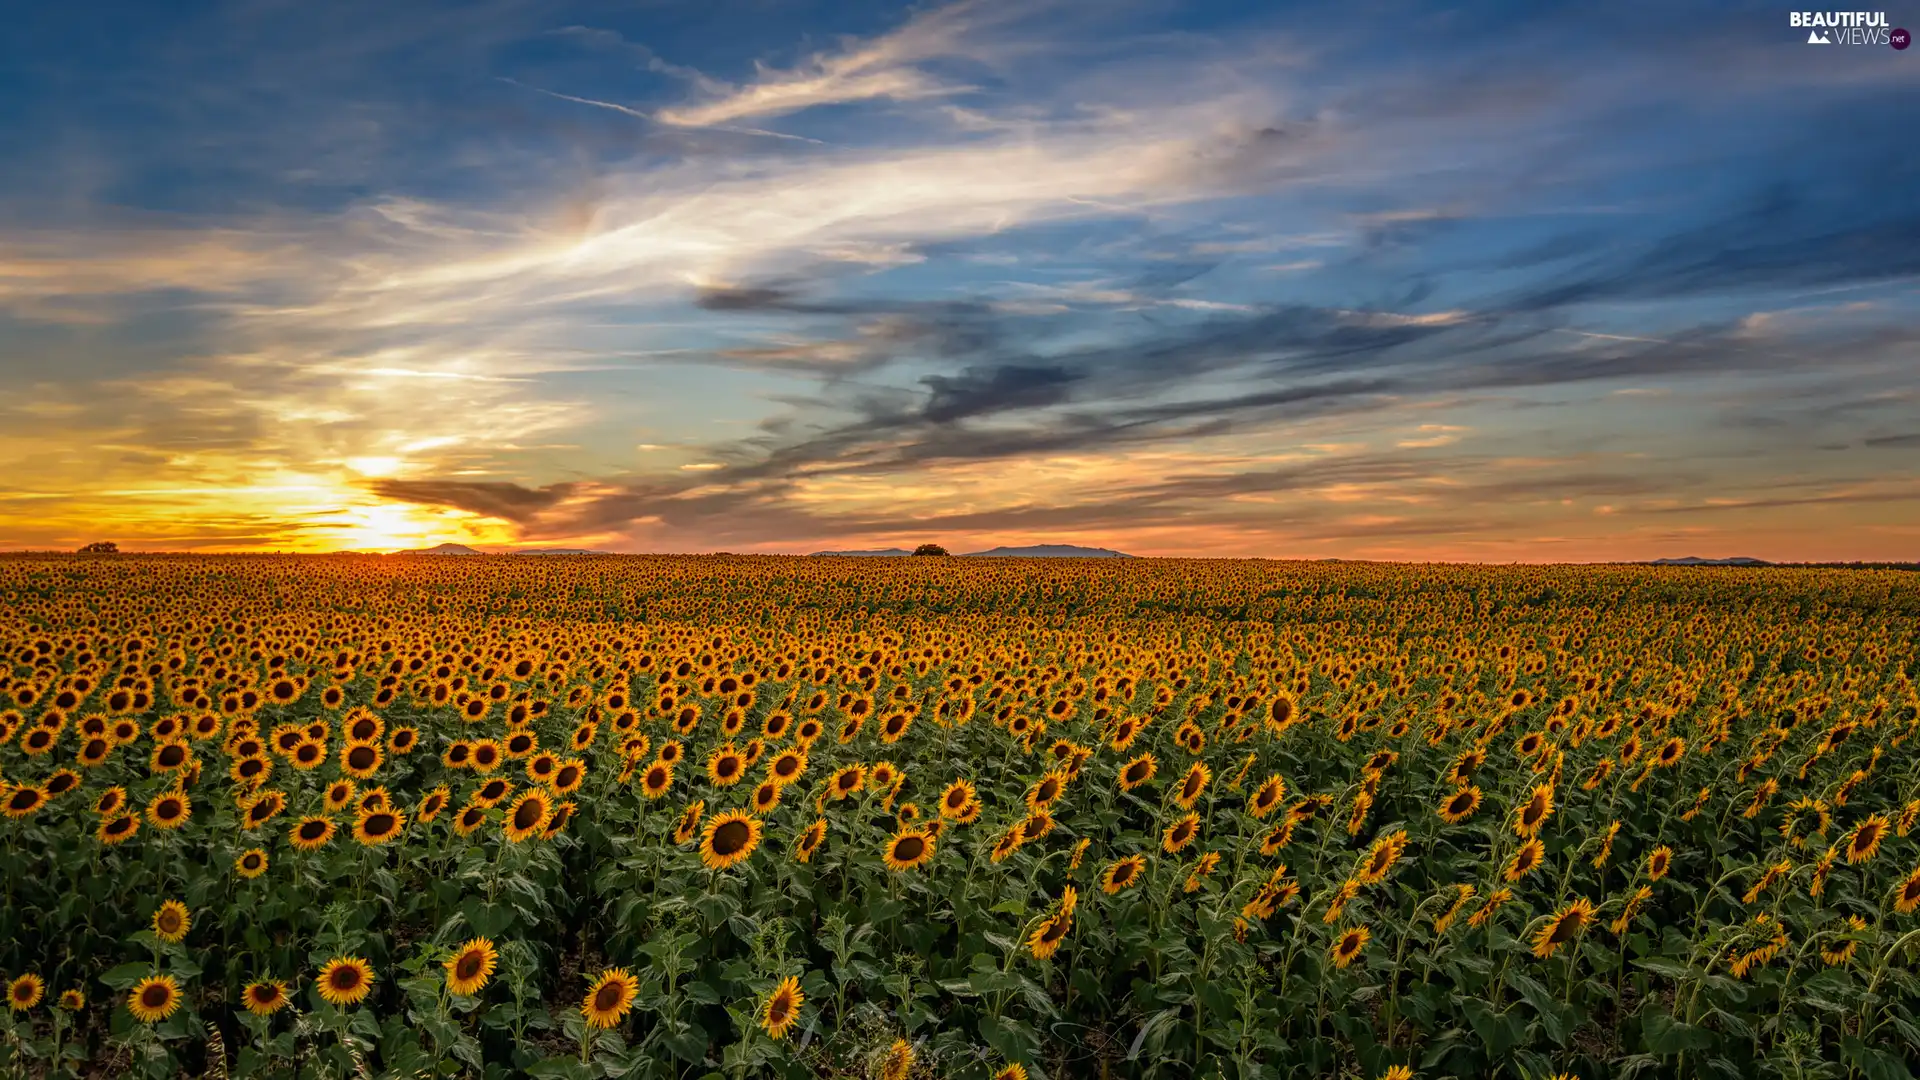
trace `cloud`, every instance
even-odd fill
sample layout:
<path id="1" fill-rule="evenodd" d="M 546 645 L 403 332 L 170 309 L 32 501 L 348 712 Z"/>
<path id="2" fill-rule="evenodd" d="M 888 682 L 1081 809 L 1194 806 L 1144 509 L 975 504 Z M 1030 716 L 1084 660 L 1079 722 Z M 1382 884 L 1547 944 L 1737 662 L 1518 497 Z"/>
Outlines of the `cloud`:
<path id="1" fill-rule="evenodd" d="M 896 30 L 865 42 L 849 41 L 837 52 L 813 54 L 805 63 L 791 70 L 761 68 L 756 79 L 745 85 L 716 92 L 711 86 L 706 101 L 659 110 L 657 117 L 664 123 L 691 126 L 711 126 L 751 118 L 780 116 L 819 106 L 881 99 L 898 102 L 948 97 L 968 91 L 967 85 L 945 82 L 918 66 L 932 60 L 981 57 L 990 51 L 985 36 L 1031 14 L 1046 4 L 1017 4 L 1001 0 L 963 0 L 922 13 Z"/>

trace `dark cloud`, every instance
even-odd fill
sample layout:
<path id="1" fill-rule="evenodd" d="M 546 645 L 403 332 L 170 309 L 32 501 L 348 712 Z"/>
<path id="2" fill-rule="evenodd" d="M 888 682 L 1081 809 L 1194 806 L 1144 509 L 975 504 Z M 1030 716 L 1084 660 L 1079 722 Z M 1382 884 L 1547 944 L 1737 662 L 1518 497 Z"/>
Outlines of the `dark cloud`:
<path id="1" fill-rule="evenodd" d="M 1875 448 L 1920 448 L 1920 433 L 1908 433 L 1898 435 L 1870 437 L 1863 440 L 1865 446 Z"/>
<path id="2" fill-rule="evenodd" d="M 380 497 L 409 502 L 450 507 L 522 525 L 529 524 L 536 516 L 557 504 L 574 490 L 574 485 L 563 483 L 537 489 L 531 489 L 507 482 L 476 482 L 452 480 L 406 480 L 386 479 L 372 482 L 368 488 Z"/>

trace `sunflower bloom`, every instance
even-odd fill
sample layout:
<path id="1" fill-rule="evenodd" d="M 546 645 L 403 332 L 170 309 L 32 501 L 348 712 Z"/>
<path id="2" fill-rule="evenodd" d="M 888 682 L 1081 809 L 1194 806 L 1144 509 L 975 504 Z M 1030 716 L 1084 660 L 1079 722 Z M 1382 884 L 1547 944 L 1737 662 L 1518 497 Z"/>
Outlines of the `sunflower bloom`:
<path id="1" fill-rule="evenodd" d="M 638 989 L 638 979 L 625 968 L 605 969 L 593 983 L 583 999 L 581 1013 L 591 1027 L 605 1029 L 617 1026 L 630 1011 Z"/>
<path id="2" fill-rule="evenodd" d="M 475 937 L 458 948 L 443 964 L 448 992 L 463 996 L 473 996 L 486 986 L 496 968 L 498 954 L 493 942 L 485 937 Z"/>
<path id="3" fill-rule="evenodd" d="M 800 987 L 798 978 L 789 976 L 776 986 L 761 1008 L 761 1026 L 768 1036 L 776 1040 L 783 1039 L 793 1026 L 797 1024 L 800 1010 L 805 1001 L 805 996 Z"/>
<path id="4" fill-rule="evenodd" d="M 316 988 L 322 999 L 336 1006 L 354 1005 L 366 998 L 371 992 L 375 977 L 370 965 L 362 958 L 350 956 L 330 959 L 321 969 L 316 980 Z"/>

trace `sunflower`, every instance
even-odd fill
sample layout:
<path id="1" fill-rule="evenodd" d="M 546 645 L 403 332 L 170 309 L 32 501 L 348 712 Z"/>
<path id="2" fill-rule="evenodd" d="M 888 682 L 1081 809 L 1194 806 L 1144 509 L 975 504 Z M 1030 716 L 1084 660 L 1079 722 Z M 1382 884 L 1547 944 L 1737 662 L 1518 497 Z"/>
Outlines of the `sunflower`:
<path id="1" fill-rule="evenodd" d="M 747 768 L 745 758 L 729 743 L 721 746 L 710 754 L 707 763 L 707 773 L 711 781 L 718 786 L 725 787 L 737 784 L 744 776 Z"/>
<path id="2" fill-rule="evenodd" d="M 1210 851 L 1202 854 L 1196 861 L 1183 887 L 1184 892 L 1191 893 L 1199 890 L 1218 865 L 1221 857 L 1219 852 Z"/>
<path id="3" fill-rule="evenodd" d="M 269 822 L 284 810 L 287 801 L 284 793 L 276 790 L 260 791 L 242 803 L 242 828 L 249 831 L 259 828 Z"/>
<path id="4" fill-rule="evenodd" d="M 181 791 L 166 791 L 155 797 L 149 804 L 146 810 L 147 820 L 158 828 L 169 830 L 181 828 L 191 817 L 191 800 Z"/>
<path id="5" fill-rule="evenodd" d="M 976 789 L 971 782 L 964 780 L 954 780 L 942 793 L 939 804 L 940 817 L 951 819 L 957 819 L 976 796 Z"/>
<path id="6" fill-rule="evenodd" d="M 1622 823 L 1618 820 L 1614 820 L 1609 825 L 1602 837 L 1601 849 L 1590 863 L 1595 869 L 1604 868 L 1610 858 L 1614 842 L 1622 827 Z"/>
<path id="7" fill-rule="evenodd" d="M 1617 937 L 1624 935 L 1644 903 L 1654 895 L 1650 885 L 1640 884 L 1624 902 L 1621 912 L 1609 925 L 1609 930 Z"/>
<path id="8" fill-rule="evenodd" d="M 643 795 L 651 800 L 656 800 L 664 796 L 670 788 L 673 780 L 673 766 L 662 761 L 656 761 L 642 774 L 641 783 Z"/>
<path id="9" fill-rule="evenodd" d="M 44 992 L 45 982 L 39 975 L 30 973 L 19 976 L 10 983 L 8 989 L 8 1005 L 14 1011 L 24 1011 L 32 1008 L 40 1002 Z"/>
<path id="10" fill-rule="evenodd" d="M 1117 779 L 1118 785 L 1123 792 L 1129 792 L 1151 781 L 1157 770 L 1157 762 L 1151 752 L 1139 754 L 1120 769 Z"/>
<path id="11" fill-rule="evenodd" d="M 565 800 L 555 805 L 546 829 L 543 835 L 543 839 L 551 840 L 561 833 L 577 809 L 576 803 L 571 800 Z"/>
<path id="12" fill-rule="evenodd" d="M 353 832 L 356 841 L 365 846 L 377 846 L 390 842 L 399 836 L 406 823 L 404 815 L 395 810 L 383 809 L 358 814 Z"/>
<path id="13" fill-rule="evenodd" d="M 128 1010 L 138 1021 L 151 1025 L 169 1017 L 180 1007 L 182 997 L 179 985 L 170 974 L 145 977 L 130 990 L 128 998 Z"/>
<path id="14" fill-rule="evenodd" d="M 797 862 L 807 863 L 823 842 L 827 831 L 827 823 L 823 817 L 810 824 L 797 839 L 793 847 L 793 856 Z"/>
<path id="15" fill-rule="evenodd" d="M 888 842 L 883 855 L 884 862 L 893 871 L 904 871 L 924 865 L 932 858 L 935 850 L 935 840 L 926 830 L 905 829 L 894 834 Z"/>
<path id="16" fill-rule="evenodd" d="M 113 786 L 103 791 L 94 804 L 93 809 L 96 814 L 104 817 L 113 815 L 121 812 L 127 802 L 127 793 L 125 787 Z"/>
<path id="17" fill-rule="evenodd" d="M 84 993 L 77 989 L 68 989 L 61 992 L 58 999 L 58 1004 L 61 1009 L 70 1012 L 78 1012 L 86 1008 L 86 998 Z"/>
<path id="18" fill-rule="evenodd" d="M 798 978 L 789 976 L 777 985 L 765 1001 L 761 1010 L 761 1025 L 766 1034 L 776 1040 L 782 1039 L 798 1021 L 799 1011 L 805 1000 L 805 996 L 800 987 Z"/>
<path id="19" fill-rule="evenodd" d="M 354 781 L 342 779 L 334 782 L 327 787 L 324 799 L 325 810 L 330 813 L 340 812 L 352 804 L 359 792 Z"/>
<path id="20" fill-rule="evenodd" d="M 334 837 L 335 825 L 331 819 L 323 816 L 307 816 L 295 823 L 289 833 L 290 842 L 296 849 L 304 851 L 314 851 L 326 845 Z"/>
<path id="21" fill-rule="evenodd" d="M 235 871 L 243 878 L 252 879 L 260 877 L 268 868 L 268 855 L 262 848 L 252 848 L 242 853 L 234 863 Z"/>
<path id="22" fill-rule="evenodd" d="M 1522 844 L 1509 861 L 1504 871 L 1505 880 L 1512 882 L 1519 880 L 1540 866 L 1544 856 L 1544 844 L 1537 838 L 1532 838 Z"/>
<path id="23" fill-rule="evenodd" d="M 835 772 L 829 782 L 828 791 L 831 797 L 836 800 L 844 799 L 859 791 L 866 781 L 866 772 L 860 765 L 848 765 Z"/>
<path id="24" fill-rule="evenodd" d="M 1335 941 L 1328 953 L 1336 968 L 1345 969 L 1359 957 L 1371 936 L 1370 929 L 1364 925 L 1345 930 Z"/>
<path id="25" fill-rule="evenodd" d="M 363 958 L 349 956 L 330 959 L 321 969 L 316 980 L 317 991 L 324 1000 L 336 1006 L 344 1006 L 358 1003 L 370 994 L 375 977 L 371 967 Z"/>
<path id="26" fill-rule="evenodd" d="M 442 783 L 426 794 L 418 805 L 415 812 L 416 820 L 423 824 L 433 822 L 450 802 L 450 789 Z"/>
<path id="27" fill-rule="evenodd" d="M 799 781 L 808 766 L 808 756 L 803 750 L 788 749 L 780 752 L 767 765 L 767 781 L 783 786 Z"/>
<path id="28" fill-rule="evenodd" d="M 1183 809 L 1191 809 L 1204 791 L 1212 776 L 1207 766 L 1200 762 L 1193 762 L 1173 796 L 1174 803 Z"/>
<path id="29" fill-rule="evenodd" d="M 603 970 L 590 987 L 583 1000 L 581 1008 L 582 1015 L 591 1027 L 605 1029 L 617 1026 L 630 1010 L 638 989 L 638 979 L 623 967 Z"/>
<path id="30" fill-rule="evenodd" d="M 1554 810 L 1554 789 L 1552 784 L 1542 784 L 1534 787 L 1527 801 L 1515 812 L 1514 831 L 1522 837 L 1534 837 Z"/>
<path id="31" fill-rule="evenodd" d="M 915 1053 L 911 1045 L 903 1039 L 896 1039 L 880 1059 L 878 1073 L 880 1080 L 905 1080 L 911 1074 L 915 1060 Z"/>
<path id="32" fill-rule="evenodd" d="M 552 810 L 549 798 L 542 789 L 532 788 L 520 795 L 508 810 L 503 824 L 507 838 L 512 842 L 519 843 L 537 834 L 543 833 L 550 819 Z"/>
<path id="33" fill-rule="evenodd" d="M 1267 779 L 1254 793 L 1248 801 L 1248 811 L 1257 819 L 1265 817 L 1283 802 L 1287 793 L 1287 785 L 1281 776 L 1274 774 Z"/>
<path id="34" fill-rule="evenodd" d="M 1920 908 L 1920 865 L 1913 869 L 1896 888 L 1895 903 L 1896 912 L 1903 915 L 1912 913 Z"/>
<path id="35" fill-rule="evenodd" d="M 456 834 L 464 837 L 472 834 L 484 824 L 487 818 L 487 807 L 468 805 L 461 810 L 454 820 L 453 827 Z"/>
<path id="36" fill-rule="evenodd" d="M 1657 847 L 1649 854 L 1646 864 L 1647 875 L 1650 881 L 1658 881 L 1665 877 L 1670 868 L 1673 851 L 1669 846 L 1663 845 Z"/>
<path id="37" fill-rule="evenodd" d="M 470 767 L 483 775 L 497 769 L 505 759 L 503 749 L 498 741 L 491 739 L 481 739 L 472 742 L 470 753 Z"/>
<path id="38" fill-rule="evenodd" d="M 1168 826 L 1163 832 L 1162 847 L 1166 853 L 1177 853 L 1191 844 L 1197 836 L 1200 823 L 1199 815 L 1194 812 L 1188 812 Z"/>
<path id="39" fill-rule="evenodd" d="M 756 850 L 761 840 L 762 828 L 757 818 L 736 810 L 718 814 L 709 821 L 701 841 L 701 856 L 703 864 L 713 870 L 724 870 L 745 860 Z"/>
<path id="40" fill-rule="evenodd" d="M 991 1080 L 1029 1080 L 1029 1074 L 1022 1064 L 1010 1063 L 993 1074 Z"/>
<path id="41" fill-rule="evenodd" d="M 1845 839 L 1844 848 L 1846 859 L 1849 864 L 1857 864 L 1867 862 L 1877 854 L 1883 841 L 1892 824 L 1885 815 L 1876 813 L 1858 823 Z"/>
<path id="42" fill-rule="evenodd" d="M 764 780 L 754 788 L 750 801 L 755 814 L 764 815 L 777 808 L 780 802 L 782 788 L 772 780 Z"/>
<path id="43" fill-rule="evenodd" d="M 447 990 L 455 995 L 472 996 L 484 988 L 496 968 L 497 952 L 492 941 L 485 937 L 475 937 L 459 947 L 444 963 Z"/>
<path id="44" fill-rule="evenodd" d="M 388 735 L 387 740 L 388 749 L 395 754 L 409 754 L 417 747 L 419 738 L 418 730 L 410 726 L 403 726 L 395 729 Z"/>
<path id="45" fill-rule="evenodd" d="M 1843 932 L 1843 937 L 1839 942 L 1822 946 L 1821 955 L 1823 962 L 1830 966 L 1839 966 L 1849 963 L 1856 955 L 1860 939 L 1857 935 L 1867 930 L 1869 924 L 1860 915 L 1853 915 L 1848 918 L 1848 930 Z"/>
<path id="46" fill-rule="evenodd" d="M 1065 775 L 1056 770 L 1047 773 L 1027 791 L 1025 801 L 1030 810 L 1038 811 L 1047 809 L 1056 801 L 1065 790 L 1066 780 Z"/>
<path id="47" fill-rule="evenodd" d="M 1470 884 L 1454 885 L 1455 898 L 1445 912 L 1434 920 L 1434 932 L 1436 936 L 1444 934 L 1460 913 L 1476 893 L 1476 887 Z"/>
<path id="48" fill-rule="evenodd" d="M 698 835 L 697 829 L 705 808 L 704 800 L 695 800 L 686 807 L 674 831 L 674 843 L 685 844 Z"/>
<path id="49" fill-rule="evenodd" d="M 1501 906 L 1512 899 L 1513 894 L 1511 889 L 1502 887 L 1488 895 L 1482 906 L 1469 916 L 1468 923 L 1471 928 L 1479 928 L 1495 915 Z"/>
<path id="50" fill-rule="evenodd" d="M 242 1000 L 245 1008 L 255 1016 L 270 1016 L 288 1004 L 288 994 L 286 984 L 278 980 L 263 980 L 248 985 L 242 992 Z"/>
<path id="51" fill-rule="evenodd" d="M 1375 840 L 1365 860 L 1354 876 L 1363 884 L 1372 884 L 1383 880 L 1400 858 L 1408 842 L 1406 830 L 1397 830 Z"/>
<path id="52" fill-rule="evenodd" d="M 1145 866 L 1145 856 L 1135 854 L 1117 860 L 1107 866 L 1102 875 L 1102 890 L 1109 895 L 1114 895 L 1134 885 L 1144 876 Z"/>
<path id="53" fill-rule="evenodd" d="M 1532 948 L 1533 955 L 1543 959 L 1551 957 L 1560 947 L 1576 939 L 1592 919 L 1594 909 L 1590 901 L 1583 897 L 1579 897 L 1561 907 L 1535 935 Z"/>
<path id="54" fill-rule="evenodd" d="M 1454 793 L 1442 801 L 1437 809 L 1438 814 L 1445 822 L 1452 824 L 1460 822 L 1472 816 L 1482 802 L 1482 794 L 1479 786 L 1469 786 Z"/>
<path id="55" fill-rule="evenodd" d="M 152 919 L 152 928 L 156 937 L 163 941 L 173 943 L 183 940 L 190 928 L 191 922 L 189 911 L 184 904 L 176 900 L 166 900 L 156 911 Z"/>
<path id="56" fill-rule="evenodd" d="M 110 846 L 116 845 L 130 839 L 137 833 L 140 826 L 139 819 L 129 813 L 104 819 L 99 826 L 96 835 L 101 842 Z"/>
<path id="57" fill-rule="evenodd" d="M 307 771 L 318 767 L 326 759 L 326 747 L 322 743 L 303 740 L 295 745 L 287 756 L 296 769 Z"/>
<path id="58" fill-rule="evenodd" d="M 486 808 L 490 808 L 502 802 L 514 789 L 514 783 L 503 778 L 494 777 L 484 782 L 479 789 L 471 793 L 468 800 L 470 804 Z"/>
<path id="59" fill-rule="evenodd" d="M 1072 928 L 1073 914 L 1071 908 L 1064 908 L 1049 915 L 1033 930 L 1026 942 L 1031 953 L 1036 959 L 1047 960 L 1056 953 Z M 1066 886 L 1070 891 L 1073 886 Z"/>

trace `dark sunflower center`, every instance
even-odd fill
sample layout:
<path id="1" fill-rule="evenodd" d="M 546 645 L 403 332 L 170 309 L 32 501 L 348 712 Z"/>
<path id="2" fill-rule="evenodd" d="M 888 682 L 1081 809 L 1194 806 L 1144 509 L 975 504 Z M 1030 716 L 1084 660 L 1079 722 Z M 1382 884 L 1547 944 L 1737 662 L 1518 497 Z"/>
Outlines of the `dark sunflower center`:
<path id="1" fill-rule="evenodd" d="M 504 793 L 505 785 L 503 781 L 490 781 L 482 790 L 483 797 L 490 799 L 499 799 Z"/>
<path id="2" fill-rule="evenodd" d="M 463 954 L 456 966 L 456 976 L 462 980 L 470 980 L 479 976 L 484 964 L 484 958 L 478 951 Z"/>
<path id="3" fill-rule="evenodd" d="M 544 805 L 538 799 L 529 799 L 517 808 L 514 815 L 514 826 L 519 829 L 529 829 L 535 826 L 540 820 L 545 809 Z"/>
<path id="4" fill-rule="evenodd" d="M 749 824 L 735 820 L 722 824 L 715 832 L 712 843 L 713 849 L 717 855 L 727 856 L 735 854 L 744 848 L 749 840 L 751 831 Z"/>
<path id="5" fill-rule="evenodd" d="M 147 1009 L 158 1009 L 164 1007 L 170 999 L 171 994 L 168 988 L 163 985 L 154 985 L 147 988 L 141 993 L 141 1002 Z"/>
<path id="6" fill-rule="evenodd" d="M 597 1011 L 604 1012 L 611 1011 L 617 1007 L 622 995 L 621 987 L 617 983 L 609 982 L 602 985 L 594 996 L 594 1007 Z"/>
<path id="7" fill-rule="evenodd" d="M 1465 813 L 1472 803 L 1470 794 L 1463 793 L 1455 796 L 1449 805 L 1449 811 L 1455 814 Z"/>
<path id="8" fill-rule="evenodd" d="M 375 764 L 376 756 L 375 751 L 369 746 L 356 746 L 349 752 L 348 761 L 349 767 L 356 769 L 365 769 L 370 768 Z"/>
<path id="9" fill-rule="evenodd" d="M 919 836 L 909 836 L 900 839 L 896 842 L 894 854 L 897 860 L 904 861 L 913 861 L 921 857 L 925 850 L 925 841 Z"/>
<path id="10" fill-rule="evenodd" d="M 319 840 L 325 833 L 326 829 L 325 823 L 316 821 L 303 823 L 300 829 L 301 839 L 311 841 Z"/>
<path id="11" fill-rule="evenodd" d="M 1126 778 L 1131 782 L 1138 782 L 1145 778 L 1146 770 L 1146 766 L 1142 762 L 1129 767 L 1126 773 Z"/>
<path id="12" fill-rule="evenodd" d="M 357 969 L 350 967 L 342 967 L 334 971 L 329 978 L 330 987 L 338 991 L 350 991 L 360 985 L 360 976 Z"/>

